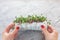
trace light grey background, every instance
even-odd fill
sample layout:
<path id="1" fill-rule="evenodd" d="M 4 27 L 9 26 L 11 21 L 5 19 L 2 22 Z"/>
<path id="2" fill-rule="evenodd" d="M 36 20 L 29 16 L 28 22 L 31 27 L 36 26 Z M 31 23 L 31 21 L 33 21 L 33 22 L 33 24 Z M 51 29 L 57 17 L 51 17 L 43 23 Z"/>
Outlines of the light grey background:
<path id="1" fill-rule="evenodd" d="M 34 14 L 38 15 L 43 14 L 43 15 L 47 16 L 48 19 L 52 20 L 52 22 L 51 20 L 52 24 L 56 29 L 59 33 L 59 37 L 58 40 L 60 40 L 60 22 L 59 22 L 60 20 L 59 16 L 60 18 L 60 0 L 0 0 L 0 39 L 2 40 L 2 32 L 8 24 L 12 22 L 14 20 L 15 16 L 20 16 L 21 15 L 25 16 L 30 15 L 36 15 Z M 58 22 L 57 23 L 57 21 L 58 21 Z"/>

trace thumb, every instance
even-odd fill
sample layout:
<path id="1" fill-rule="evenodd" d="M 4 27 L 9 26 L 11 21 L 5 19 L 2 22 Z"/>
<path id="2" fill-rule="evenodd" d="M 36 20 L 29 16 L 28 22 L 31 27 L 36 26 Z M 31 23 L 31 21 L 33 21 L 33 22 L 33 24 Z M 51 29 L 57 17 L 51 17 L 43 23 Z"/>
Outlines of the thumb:
<path id="1" fill-rule="evenodd" d="M 19 30 L 19 26 L 17 26 L 12 33 L 13 36 L 15 37 L 17 34 Z"/>
<path id="2" fill-rule="evenodd" d="M 41 28 L 44 35 L 46 35 L 50 33 L 48 32 L 46 27 L 43 25 L 41 25 Z"/>

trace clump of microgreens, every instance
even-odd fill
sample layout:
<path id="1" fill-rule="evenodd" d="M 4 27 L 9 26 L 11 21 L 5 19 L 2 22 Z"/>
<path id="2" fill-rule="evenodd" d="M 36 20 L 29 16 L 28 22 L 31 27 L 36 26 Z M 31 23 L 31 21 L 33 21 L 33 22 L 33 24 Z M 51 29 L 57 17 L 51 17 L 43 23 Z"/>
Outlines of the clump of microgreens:
<path id="1" fill-rule="evenodd" d="M 31 15 L 33 16 L 28 15 L 27 17 L 19 16 L 21 17 L 16 17 L 16 19 L 12 22 L 20 24 L 26 23 L 30 23 L 37 22 L 35 23 L 41 22 L 45 22 L 46 21 L 48 26 L 49 25 L 52 23 L 50 21 L 52 20 L 48 20 L 47 17 L 46 17 L 42 15 L 39 16 L 35 15 Z M 13 29 L 14 29 L 14 28 L 13 27 Z"/>
<path id="2" fill-rule="evenodd" d="M 15 18 L 14 23 L 28 23 L 39 22 L 43 22 L 47 20 L 47 18 L 46 17 L 41 15 L 42 16 L 32 15 L 33 16 L 28 15 L 27 17 L 19 16 L 21 17 L 16 17 L 16 20 Z"/>
<path id="3" fill-rule="evenodd" d="M 17 23 L 21 23 L 19 24 L 24 23 L 29 23 L 38 22 L 42 22 L 46 21 L 48 23 L 46 24 L 51 24 L 51 22 L 46 19 L 48 18 L 42 15 L 41 16 L 33 15 L 32 16 L 28 15 L 27 17 L 19 16 L 21 17 L 16 17 L 16 19 L 12 22 Z"/>

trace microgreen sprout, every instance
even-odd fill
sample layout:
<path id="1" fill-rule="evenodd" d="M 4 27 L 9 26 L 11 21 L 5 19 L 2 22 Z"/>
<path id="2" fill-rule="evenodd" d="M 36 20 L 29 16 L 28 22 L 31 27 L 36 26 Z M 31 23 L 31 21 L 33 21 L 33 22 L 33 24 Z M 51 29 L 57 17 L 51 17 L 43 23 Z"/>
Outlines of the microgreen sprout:
<path id="1" fill-rule="evenodd" d="M 23 16 L 19 17 L 15 17 L 17 18 L 13 21 L 16 23 L 26 23 L 29 22 L 27 23 L 38 22 L 43 22 L 47 20 L 47 18 L 43 16 L 31 15 L 33 16 L 28 15 L 28 17 L 21 17 Z"/>

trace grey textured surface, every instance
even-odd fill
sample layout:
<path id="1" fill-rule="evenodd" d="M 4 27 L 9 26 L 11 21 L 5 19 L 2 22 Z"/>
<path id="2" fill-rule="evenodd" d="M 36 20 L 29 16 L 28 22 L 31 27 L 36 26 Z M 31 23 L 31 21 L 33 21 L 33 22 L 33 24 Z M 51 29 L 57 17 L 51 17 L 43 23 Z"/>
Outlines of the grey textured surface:
<path id="1" fill-rule="evenodd" d="M 52 24 L 56 29 L 59 33 L 59 38 L 60 36 L 60 21 L 59 23 L 60 19 L 59 16 L 60 18 L 60 0 L 0 0 L 0 39 L 2 40 L 2 32 L 9 23 L 13 21 L 14 17 L 17 16 L 24 15 L 22 16 L 30 15 L 34 15 L 32 14 L 36 15 L 34 14 L 38 15 L 42 14 L 41 13 L 45 15 L 46 17 L 47 15 L 47 18 L 52 20 L 52 22 L 51 20 Z M 60 38 L 57 39 L 60 40 Z M 37 34 L 36 33 L 36 35 L 37 35 Z"/>
<path id="2" fill-rule="evenodd" d="M 25 31 L 19 31 L 18 36 L 15 40 L 44 40 L 44 37 L 41 31 L 39 31 L 33 30 L 35 31 L 31 30 L 27 30 Z"/>

